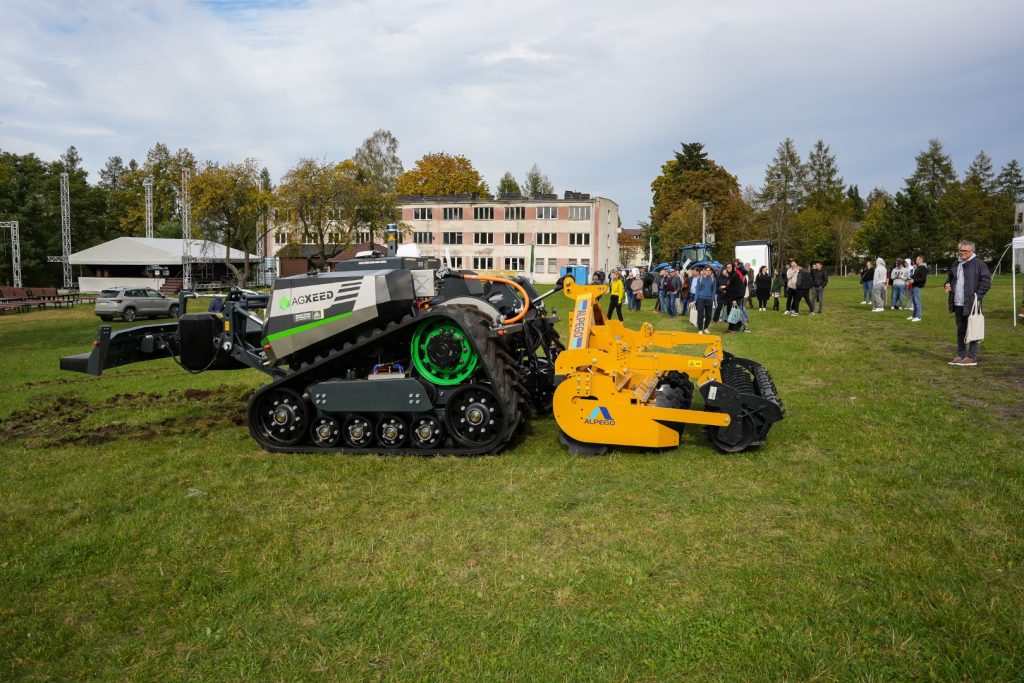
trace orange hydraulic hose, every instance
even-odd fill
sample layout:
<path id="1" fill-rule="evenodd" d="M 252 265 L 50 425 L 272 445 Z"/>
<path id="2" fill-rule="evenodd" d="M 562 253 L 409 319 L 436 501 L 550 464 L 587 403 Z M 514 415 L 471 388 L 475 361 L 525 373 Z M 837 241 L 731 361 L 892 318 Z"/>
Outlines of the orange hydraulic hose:
<path id="1" fill-rule="evenodd" d="M 511 318 L 507 319 L 502 323 L 505 325 L 510 325 L 520 321 L 528 311 L 530 299 L 526 291 L 517 283 L 511 280 L 504 278 L 489 276 L 483 276 L 467 274 L 461 274 L 458 276 L 464 279 L 505 283 L 515 288 L 520 294 L 524 302 L 524 306 L 520 313 Z"/>

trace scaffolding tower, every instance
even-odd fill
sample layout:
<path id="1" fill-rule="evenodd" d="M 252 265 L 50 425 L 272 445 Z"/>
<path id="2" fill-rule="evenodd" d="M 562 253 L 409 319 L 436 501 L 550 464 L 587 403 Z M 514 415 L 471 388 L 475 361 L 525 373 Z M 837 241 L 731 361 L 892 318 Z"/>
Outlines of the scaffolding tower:
<path id="1" fill-rule="evenodd" d="M 145 238 L 154 238 L 153 221 L 153 178 L 150 176 L 143 181 L 143 186 L 145 190 Z"/>
<path id="2" fill-rule="evenodd" d="M 182 291 L 192 291 L 192 266 L 190 248 L 191 235 L 190 224 L 190 203 L 189 190 L 190 170 L 182 167 L 181 174 L 181 189 L 180 193 L 182 233 Z"/>
<path id="3" fill-rule="evenodd" d="M 18 221 L 2 221 L 0 224 L 0 229 L 9 229 L 11 236 L 12 260 L 12 283 L 14 287 L 18 288 L 22 287 L 21 259 L 20 254 L 20 246 L 19 225 Z"/>

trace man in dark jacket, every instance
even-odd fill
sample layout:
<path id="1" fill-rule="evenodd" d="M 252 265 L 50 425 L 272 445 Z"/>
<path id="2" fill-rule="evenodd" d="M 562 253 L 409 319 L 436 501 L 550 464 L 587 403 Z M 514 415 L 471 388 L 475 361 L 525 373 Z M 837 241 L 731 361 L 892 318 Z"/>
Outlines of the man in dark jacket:
<path id="1" fill-rule="evenodd" d="M 913 322 L 917 322 L 921 321 L 922 312 L 921 297 L 921 289 L 923 289 L 926 283 L 928 272 L 927 266 L 925 265 L 923 256 L 918 255 L 915 260 L 915 267 L 912 274 L 910 294 L 911 292 L 912 314 L 908 319 Z"/>
<path id="2" fill-rule="evenodd" d="M 828 283 L 828 274 L 823 268 L 821 261 L 814 263 L 810 272 L 812 289 L 811 310 L 810 315 L 815 315 L 814 307 L 816 303 L 817 309 L 817 314 L 822 314 L 823 308 L 823 292 Z"/>
<path id="3" fill-rule="evenodd" d="M 956 366 L 977 366 L 977 341 L 966 342 L 967 319 L 970 315 L 976 296 L 980 310 L 983 297 L 989 290 L 991 285 L 991 275 L 988 267 L 975 253 L 975 246 L 973 242 L 962 240 L 958 246 L 960 259 L 950 270 L 944 287 L 949 296 L 948 301 L 949 310 L 955 315 L 957 330 L 957 356 L 948 364 Z"/>

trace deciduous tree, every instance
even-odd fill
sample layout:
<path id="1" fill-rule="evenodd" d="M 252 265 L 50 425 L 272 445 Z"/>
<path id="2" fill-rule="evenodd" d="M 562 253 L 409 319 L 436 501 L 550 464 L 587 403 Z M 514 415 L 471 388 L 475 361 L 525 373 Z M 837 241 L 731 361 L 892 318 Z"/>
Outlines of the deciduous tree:
<path id="1" fill-rule="evenodd" d="M 460 194 L 475 194 L 482 197 L 488 196 L 488 187 L 469 159 L 461 155 L 451 155 L 443 152 L 427 154 L 416 162 L 414 168 L 407 171 L 398 177 L 396 185 L 398 194 L 426 196 L 444 196 Z"/>

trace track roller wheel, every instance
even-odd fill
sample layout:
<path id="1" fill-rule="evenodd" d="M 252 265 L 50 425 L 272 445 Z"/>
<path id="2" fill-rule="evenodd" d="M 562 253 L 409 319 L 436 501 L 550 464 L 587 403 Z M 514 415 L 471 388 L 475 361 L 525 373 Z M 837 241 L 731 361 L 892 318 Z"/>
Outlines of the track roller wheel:
<path id="1" fill-rule="evenodd" d="M 372 422 L 366 417 L 359 415 L 351 415 L 345 419 L 342 425 L 341 435 L 345 444 L 353 448 L 367 448 L 373 441 L 374 430 Z"/>
<path id="2" fill-rule="evenodd" d="M 413 418 L 411 425 L 411 439 L 414 446 L 425 449 L 441 447 L 440 446 L 444 438 L 444 428 L 440 421 L 432 416 Z"/>
<path id="3" fill-rule="evenodd" d="M 250 410 L 250 426 L 255 438 L 262 443 L 271 447 L 292 446 L 298 443 L 306 436 L 309 421 L 307 403 L 294 391 L 283 387 L 267 392 L 255 400 Z"/>
<path id="4" fill-rule="evenodd" d="M 379 443 L 382 447 L 389 448 L 399 448 L 403 446 L 407 440 L 408 434 L 407 428 L 405 422 L 399 417 L 395 415 L 383 415 L 380 419 L 376 431 Z"/>
<path id="5" fill-rule="evenodd" d="M 461 444 L 468 447 L 484 449 L 489 448 L 500 442 L 505 428 L 505 418 L 500 400 L 490 388 L 484 385 L 469 385 L 457 391 L 449 401 L 447 409 L 447 418 L 449 433 Z"/>
<path id="6" fill-rule="evenodd" d="M 341 426 L 337 420 L 330 416 L 324 416 L 314 420 L 311 430 L 311 437 L 314 444 L 320 447 L 327 448 L 334 447 L 339 441 L 341 434 Z"/>

